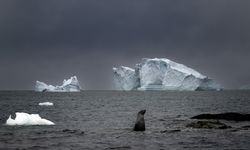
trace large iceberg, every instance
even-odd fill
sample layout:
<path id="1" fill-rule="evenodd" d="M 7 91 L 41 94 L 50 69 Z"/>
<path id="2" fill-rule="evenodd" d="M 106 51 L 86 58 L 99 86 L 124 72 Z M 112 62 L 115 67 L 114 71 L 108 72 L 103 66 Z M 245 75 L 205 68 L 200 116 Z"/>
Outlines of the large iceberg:
<path id="1" fill-rule="evenodd" d="M 122 66 L 118 68 L 113 68 L 114 74 L 114 79 L 116 90 L 175 90 L 188 91 L 203 90 L 219 90 L 222 88 L 218 84 L 211 79 L 204 75 L 203 75 L 195 70 L 186 66 L 164 58 L 153 58 L 155 59 L 144 58 L 141 63 L 137 64 L 134 69 Z"/>
<path id="2" fill-rule="evenodd" d="M 115 68 L 115 67 L 113 68 L 114 76 L 114 85 L 116 89 L 121 90 L 133 90 L 137 88 L 139 84 L 136 82 L 138 82 L 138 78 L 136 78 L 135 71 L 134 69 L 128 67 L 120 66 L 122 67 Z"/>
<path id="3" fill-rule="evenodd" d="M 64 80 L 62 85 L 60 86 L 46 85 L 48 84 L 38 81 L 36 81 L 35 90 L 35 91 L 42 92 L 77 92 L 81 91 L 81 87 L 76 76 L 74 76 L 67 80 Z"/>
<path id="4" fill-rule="evenodd" d="M 46 119 L 40 117 L 39 114 L 30 114 L 22 112 L 16 112 L 15 115 L 16 113 L 16 118 L 14 119 L 11 118 L 11 114 L 9 117 L 6 122 L 6 125 L 14 126 L 15 125 L 54 125 L 54 123 Z"/>

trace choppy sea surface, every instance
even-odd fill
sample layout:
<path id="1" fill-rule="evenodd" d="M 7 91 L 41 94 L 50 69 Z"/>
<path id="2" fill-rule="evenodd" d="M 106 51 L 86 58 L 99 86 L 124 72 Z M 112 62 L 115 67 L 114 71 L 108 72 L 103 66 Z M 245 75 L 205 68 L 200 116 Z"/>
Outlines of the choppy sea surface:
<path id="1" fill-rule="evenodd" d="M 88 149 L 92 150 L 103 149 L 110 149 L 127 150 L 131 149 L 140 150 L 151 150 L 156 149 L 160 150 L 185 149 L 195 150 L 206 149 L 250 149 L 250 128 L 242 128 L 242 126 L 249 126 L 250 122 L 244 122 L 222 121 L 232 126 L 232 129 L 192 129 L 185 126 L 192 121 L 190 117 L 203 113 L 216 113 L 231 112 L 250 113 L 250 91 L 230 91 L 208 92 L 172 92 L 150 91 L 145 92 L 141 91 L 122 92 L 116 91 L 85 91 L 78 93 L 38 93 L 30 91 L 1 91 L 0 96 L 0 149 L 6 150 L 11 149 L 50 149 L 54 150 L 73 149 Z M 52 126 L 8 126 L 4 125 L 10 114 L 14 117 L 15 112 L 22 112 L 39 114 L 43 118 L 53 121 L 56 125 Z M 133 132 L 132 130 L 137 114 L 142 108 L 147 110 L 145 116 L 146 128 L 146 132 Z M 54 106 L 38 106 L 39 102 L 54 102 Z"/>

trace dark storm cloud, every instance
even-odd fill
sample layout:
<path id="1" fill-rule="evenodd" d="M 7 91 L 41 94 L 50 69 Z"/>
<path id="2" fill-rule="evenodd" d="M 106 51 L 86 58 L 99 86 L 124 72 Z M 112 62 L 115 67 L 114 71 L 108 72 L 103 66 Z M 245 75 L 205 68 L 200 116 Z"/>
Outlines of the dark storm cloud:
<path id="1" fill-rule="evenodd" d="M 250 62 L 250 46 L 249 42 L 250 38 L 250 12 L 249 14 L 250 1 L 220 0 L 221 1 L 194 0 L 190 1 L 182 0 L 175 0 L 171 1 L 161 0 L 135 0 L 131 1 L 115 0 L 107 0 L 103 1 L 97 0 L 74 0 L 70 1 L 66 0 L 50 0 L 38 1 L 26 0 L 22 1 L 16 0 L 1 0 L 0 5 L 0 89 L 32 89 L 34 85 L 34 80 L 40 80 L 54 84 L 60 84 L 61 80 L 75 74 L 87 89 L 103 89 L 108 87 L 111 81 L 112 73 L 111 69 L 113 66 L 124 65 L 132 67 L 143 57 L 165 57 L 187 65 L 215 79 L 223 85 L 229 88 L 234 88 L 244 84 L 250 84 L 250 71 L 247 69 Z"/>

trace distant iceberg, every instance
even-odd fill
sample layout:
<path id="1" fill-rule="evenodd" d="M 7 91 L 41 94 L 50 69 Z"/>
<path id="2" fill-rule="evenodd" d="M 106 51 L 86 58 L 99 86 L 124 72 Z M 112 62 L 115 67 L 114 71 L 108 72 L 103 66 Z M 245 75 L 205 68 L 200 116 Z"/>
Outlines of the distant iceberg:
<path id="1" fill-rule="evenodd" d="M 38 106 L 53 106 L 54 104 L 50 102 L 43 102 L 38 104 L 40 105 Z"/>
<path id="2" fill-rule="evenodd" d="M 81 91 L 81 87 L 76 76 L 74 76 L 67 80 L 64 80 L 62 85 L 60 86 L 46 85 L 48 84 L 38 81 L 36 81 L 35 90 L 35 91 L 42 92 L 79 92 Z"/>
<path id="3" fill-rule="evenodd" d="M 242 86 L 238 89 L 243 90 L 250 90 L 250 85 L 245 85 L 243 86 Z"/>
<path id="4" fill-rule="evenodd" d="M 144 58 L 141 63 L 137 64 L 134 69 L 122 66 L 117 68 L 113 68 L 114 76 L 114 83 L 117 90 L 174 90 L 185 91 L 206 90 L 219 90 L 221 89 L 220 85 L 215 82 L 211 79 L 205 76 L 193 69 L 186 66 L 164 58 L 153 58 L 155 59 Z"/>
<path id="5" fill-rule="evenodd" d="M 39 116 L 39 114 L 29 114 L 22 112 L 16 112 L 15 115 L 16 113 L 16 118 L 14 119 L 11 118 L 11 114 L 9 117 L 6 122 L 6 125 L 14 126 L 15 125 L 54 125 L 54 123 L 48 120 L 44 119 Z"/>

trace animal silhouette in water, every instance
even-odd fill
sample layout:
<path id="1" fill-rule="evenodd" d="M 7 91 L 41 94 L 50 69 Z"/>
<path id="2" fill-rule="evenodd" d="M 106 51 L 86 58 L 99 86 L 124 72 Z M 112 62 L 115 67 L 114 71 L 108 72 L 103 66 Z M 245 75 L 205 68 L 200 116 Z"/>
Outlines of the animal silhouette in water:
<path id="1" fill-rule="evenodd" d="M 145 124 L 144 115 L 146 112 L 146 110 L 142 110 L 138 112 L 136 122 L 133 130 L 136 131 L 145 131 Z"/>

